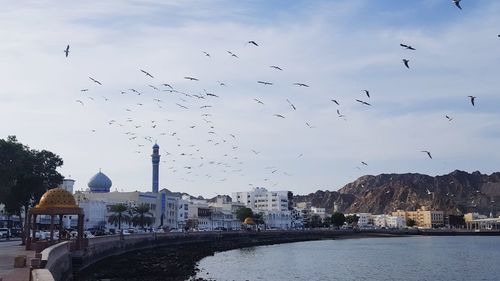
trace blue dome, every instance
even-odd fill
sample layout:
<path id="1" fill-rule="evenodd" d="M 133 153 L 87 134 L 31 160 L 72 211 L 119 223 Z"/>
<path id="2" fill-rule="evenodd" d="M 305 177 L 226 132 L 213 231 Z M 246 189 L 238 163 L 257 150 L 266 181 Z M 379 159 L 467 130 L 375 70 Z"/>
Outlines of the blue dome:
<path id="1" fill-rule="evenodd" d="M 100 171 L 98 173 L 92 177 L 89 181 L 88 186 L 89 187 L 91 192 L 96 193 L 105 193 L 110 192 L 110 189 L 112 185 L 112 181 L 104 174 Z"/>
<path id="2" fill-rule="evenodd" d="M 156 142 L 153 147 L 155 150 L 155 148 L 159 148 L 159 146 Z"/>

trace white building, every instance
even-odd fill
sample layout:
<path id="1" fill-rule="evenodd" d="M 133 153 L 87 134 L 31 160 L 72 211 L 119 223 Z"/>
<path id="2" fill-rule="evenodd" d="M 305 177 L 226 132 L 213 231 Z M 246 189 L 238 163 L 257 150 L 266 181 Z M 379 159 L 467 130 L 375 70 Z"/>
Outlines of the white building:
<path id="1" fill-rule="evenodd" d="M 406 220 L 402 217 L 398 216 L 394 216 L 382 214 L 383 215 L 377 215 L 373 216 L 373 218 L 374 226 L 378 228 L 386 228 L 397 229 L 404 228 L 406 225 Z"/>
<path id="2" fill-rule="evenodd" d="M 315 214 L 318 215 L 323 221 L 326 217 L 326 209 L 324 208 L 315 207 L 311 207 L 310 210 L 312 214 Z"/>
<path id="3" fill-rule="evenodd" d="M 265 188 L 255 187 L 251 191 L 237 192 L 233 193 L 232 197 L 235 202 L 241 203 L 250 208 L 256 213 L 263 213 L 263 218 L 268 228 L 279 228 L 286 229 L 291 227 L 291 211 L 289 210 L 288 191 L 269 191 Z"/>
<path id="4" fill-rule="evenodd" d="M 356 213 L 358 214 L 354 214 L 358 217 L 358 221 L 357 224 L 360 228 L 373 226 L 374 224 L 373 220 L 372 215 L 371 213 Z"/>

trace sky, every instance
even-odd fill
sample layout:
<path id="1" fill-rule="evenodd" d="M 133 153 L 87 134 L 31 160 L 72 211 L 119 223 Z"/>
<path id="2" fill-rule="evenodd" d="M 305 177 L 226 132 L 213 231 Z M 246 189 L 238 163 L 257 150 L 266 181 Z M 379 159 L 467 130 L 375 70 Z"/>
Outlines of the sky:
<path id="1" fill-rule="evenodd" d="M 271 190 L 289 190 L 297 194 L 307 194 L 319 190 L 336 190 L 364 175 L 387 173 L 419 173 L 442 176 L 456 169 L 472 172 L 493 173 L 500 167 L 500 62 L 500 1 L 462 0 L 462 11 L 449 0 L 402 1 L 398 0 L 278 1 L 245 1 L 146 0 L 140 1 L 10 1 L 3 3 L 0 13 L 0 75 L 3 81 L 0 96 L 0 139 L 15 134 L 19 141 L 33 148 L 50 150 L 62 157 L 64 164 L 59 170 L 64 176 L 76 180 L 75 189 L 86 189 L 88 180 L 101 169 L 113 182 L 112 191 L 151 191 L 151 152 L 155 141 L 160 147 L 160 188 L 208 197 L 261 187 Z M 417 50 L 406 50 L 399 43 L 413 46 Z M 409 69 L 404 66 L 402 59 L 409 59 Z M 68 57 L 62 52 L 70 44 Z M 468 96 L 476 96 L 473 107 Z M 304 83 L 310 87 L 297 86 L 293 83 Z M 266 86 L 256 81 L 272 82 Z M 430 151 L 431 159 L 422 151 Z M 198 82 L 183 78 L 194 77 Z"/>

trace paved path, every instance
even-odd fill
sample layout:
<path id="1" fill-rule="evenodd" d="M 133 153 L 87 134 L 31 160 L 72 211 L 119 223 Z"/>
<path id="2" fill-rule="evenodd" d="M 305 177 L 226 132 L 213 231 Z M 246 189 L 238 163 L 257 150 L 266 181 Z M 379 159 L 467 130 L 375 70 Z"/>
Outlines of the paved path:
<path id="1" fill-rule="evenodd" d="M 18 240 L 13 241 L 4 241 L 0 242 L 0 278 L 4 278 L 2 281 L 27 281 L 29 278 L 29 267 L 30 259 L 34 257 L 34 251 L 26 251 L 24 247 L 20 245 L 22 241 Z M 14 258 L 20 255 L 27 255 L 27 266 L 24 268 L 14 268 Z"/>

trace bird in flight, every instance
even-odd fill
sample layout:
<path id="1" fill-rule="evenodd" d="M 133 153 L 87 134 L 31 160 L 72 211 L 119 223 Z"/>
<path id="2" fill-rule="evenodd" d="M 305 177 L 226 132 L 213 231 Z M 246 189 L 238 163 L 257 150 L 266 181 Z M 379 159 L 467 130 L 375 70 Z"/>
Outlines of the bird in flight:
<path id="1" fill-rule="evenodd" d="M 145 75 L 150 77 L 153 78 L 154 78 L 150 73 L 144 70 L 140 69 L 139 70 L 145 74 Z"/>
<path id="2" fill-rule="evenodd" d="M 69 54 L 69 50 L 70 46 L 68 44 L 65 50 L 64 49 L 65 57 L 68 57 Z"/>
<path id="3" fill-rule="evenodd" d="M 169 84 L 166 83 L 162 84 L 163 86 L 168 87 L 171 89 L 173 89 L 173 87 Z"/>
<path id="4" fill-rule="evenodd" d="M 102 85 L 102 83 L 95 79 L 91 77 L 89 77 L 92 81 L 100 85 Z"/>
<path id="5" fill-rule="evenodd" d="M 273 65 L 271 66 L 270 67 L 277 70 L 283 71 L 283 69 L 277 66 Z"/>
<path id="6" fill-rule="evenodd" d="M 286 118 L 282 115 L 278 114 L 274 114 L 274 116 L 281 118 Z"/>
<path id="7" fill-rule="evenodd" d="M 455 5 L 456 6 L 460 9 L 462 9 L 462 7 L 460 5 L 461 0 L 453 0 L 453 2 Z"/>
<path id="8" fill-rule="evenodd" d="M 80 100 L 76 100 L 76 102 L 80 103 L 83 107 L 84 105 L 84 103 Z"/>
<path id="9" fill-rule="evenodd" d="M 361 164 L 367 166 L 369 165 L 365 162 L 363 161 L 362 161 L 361 160 Z"/>
<path id="10" fill-rule="evenodd" d="M 150 85 L 147 85 L 155 90 L 159 91 L 159 89 L 153 85 L 149 84 Z"/>
<path id="11" fill-rule="evenodd" d="M 475 106 L 475 98 L 477 97 L 473 96 L 468 96 L 470 99 L 472 105 Z"/>
<path id="12" fill-rule="evenodd" d="M 356 99 L 356 101 L 365 105 L 371 106 L 372 105 L 368 103 L 360 100 Z"/>
<path id="13" fill-rule="evenodd" d="M 178 103 L 175 104 L 182 108 L 187 109 L 189 109 L 187 107 Z"/>
<path id="14" fill-rule="evenodd" d="M 248 41 L 247 44 L 251 44 L 255 46 L 260 46 L 254 41 Z"/>
<path id="15" fill-rule="evenodd" d="M 307 122 L 305 123 L 309 128 L 313 129 L 311 128 L 315 128 L 315 127 L 311 125 Z"/>
<path id="16" fill-rule="evenodd" d="M 361 90 L 364 91 L 368 98 L 370 98 L 370 95 L 368 90 Z"/>
<path id="17" fill-rule="evenodd" d="M 302 87 L 309 87 L 309 85 L 302 83 L 293 83 L 293 85 L 296 85 Z"/>
<path id="18" fill-rule="evenodd" d="M 416 49 L 409 45 L 404 44 L 400 44 L 400 46 L 406 48 L 404 49 L 412 50 L 416 50 Z"/>
<path id="19" fill-rule="evenodd" d="M 286 100 L 293 109 L 294 110 L 296 110 L 296 108 L 287 98 Z"/>
<path id="20" fill-rule="evenodd" d="M 264 105 L 265 104 L 261 101 L 257 99 L 255 99 L 253 100 L 260 104 Z"/>
<path id="21" fill-rule="evenodd" d="M 207 96 L 211 96 L 219 98 L 218 97 L 220 96 L 210 93 L 206 93 Z"/>
<path id="22" fill-rule="evenodd" d="M 208 52 L 204 51 L 202 52 L 206 55 L 204 56 L 210 57 L 210 54 Z"/>
<path id="23" fill-rule="evenodd" d="M 262 81 L 258 81 L 256 82 L 264 85 L 273 85 L 273 83 L 272 82 Z"/>
<path id="24" fill-rule="evenodd" d="M 232 52 L 230 51 L 226 51 L 233 57 L 238 58 L 238 56 Z"/>
<path id="25" fill-rule="evenodd" d="M 218 85 L 220 86 L 226 86 L 226 84 L 220 81 L 215 81 L 220 84 Z"/>
<path id="26" fill-rule="evenodd" d="M 428 195 L 431 195 L 432 192 L 428 189 L 426 187 L 426 191 Z"/>
<path id="27" fill-rule="evenodd" d="M 85 89 L 81 89 L 81 92 L 85 92 L 89 90 L 87 88 Z"/>
<path id="28" fill-rule="evenodd" d="M 450 117 L 451 116 L 445 115 L 445 116 L 450 122 L 454 119 Z"/>
<path id="29" fill-rule="evenodd" d="M 210 105 L 203 105 L 205 106 L 201 106 L 200 109 L 213 107 Z"/>
<path id="30" fill-rule="evenodd" d="M 404 59 L 402 60 L 405 66 L 409 69 L 409 60 L 408 59 Z"/>
<path id="31" fill-rule="evenodd" d="M 256 155 L 260 153 L 260 152 L 253 149 L 251 150 L 255 155 L 256 153 Z"/>
<path id="32" fill-rule="evenodd" d="M 432 158 L 431 153 L 428 151 L 420 151 L 426 153 L 427 153 L 428 156 L 431 160 Z"/>
<path id="33" fill-rule="evenodd" d="M 199 79 L 192 77 L 187 76 L 183 78 L 189 80 L 194 81 L 199 81 Z"/>
<path id="34" fill-rule="evenodd" d="M 338 101 L 334 100 L 336 99 L 331 99 L 331 101 L 338 105 L 339 105 Z"/>

